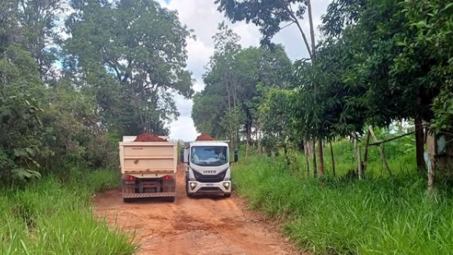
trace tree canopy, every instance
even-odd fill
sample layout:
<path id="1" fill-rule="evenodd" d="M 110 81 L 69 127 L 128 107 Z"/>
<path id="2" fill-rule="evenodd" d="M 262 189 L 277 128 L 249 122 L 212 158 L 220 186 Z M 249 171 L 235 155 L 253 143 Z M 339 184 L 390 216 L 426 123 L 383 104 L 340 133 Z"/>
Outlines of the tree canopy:
<path id="1" fill-rule="evenodd" d="M 165 124 L 177 118 L 179 114 L 172 96 L 177 93 L 189 98 L 193 95 L 191 73 L 186 69 L 187 51 L 187 40 L 193 37 L 190 30 L 178 20 L 177 13 L 161 7 L 157 2 L 149 0 L 124 0 L 112 2 L 100 0 L 70 1 L 70 7 L 65 1 L 53 0 L 7 0 L 0 3 L 0 180 L 15 182 L 28 179 L 50 171 L 64 171 L 75 165 L 85 165 L 92 168 L 116 166 L 117 158 L 117 142 L 122 135 L 137 135 L 145 131 L 165 135 L 169 132 Z M 63 13 L 72 13 L 65 18 Z"/>
<path id="2" fill-rule="evenodd" d="M 208 133 L 216 137 L 227 137 L 234 141 L 238 139 L 238 132 L 243 131 L 247 138 L 248 143 L 252 142 L 252 133 L 259 121 L 258 108 L 263 98 L 263 94 L 266 88 L 283 86 L 280 79 L 285 73 L 291 69 L 291 63 L 282 46 L 276 45 L 256 48 L 252 47 L 243 49 L 238 43 L 239 37 L 223 24 L 219 24 L 219 31 L 214 38 L 216 43 L 216 50 L 210 61 L 207 72 L 204 76 L 205 88 L 201 93 L 196 95 L 194 99 L 194 107 L 192 115 L 196 126 L 199 131 Z"/>

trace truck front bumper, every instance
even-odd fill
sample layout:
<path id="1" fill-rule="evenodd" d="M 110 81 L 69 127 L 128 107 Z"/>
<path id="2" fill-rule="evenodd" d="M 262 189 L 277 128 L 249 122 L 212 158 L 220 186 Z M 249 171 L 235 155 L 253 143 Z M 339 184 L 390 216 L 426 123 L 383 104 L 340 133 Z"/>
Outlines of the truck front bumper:
<path id="1" fill-rule="evenodd" d="M 208 194 L 206 193 L 215 194 L 231 194 L 232 189 L 231 185 L 231 181 L 225 181 L 214 183 L 209 183 L 193 181 L 188 181 L 187 186 L 188 184 L 187 191 L 190 194 L 203 194 L 201 193 Z"/>

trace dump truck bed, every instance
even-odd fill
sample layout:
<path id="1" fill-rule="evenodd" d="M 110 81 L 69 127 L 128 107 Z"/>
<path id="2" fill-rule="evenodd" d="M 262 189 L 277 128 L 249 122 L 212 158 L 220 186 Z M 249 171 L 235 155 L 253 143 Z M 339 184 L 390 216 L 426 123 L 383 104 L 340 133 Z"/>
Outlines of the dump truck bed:
<path id="1" fill-rule="evenodd" d="M 119 146 L 122 180 L 122 196 L 125 203 L 132 199 L 143 198 L 167 198 L 173 202 L 176 195 L 176 186 L 177 156 L 177 144 L 169 142 L 121 142 Z"/>
<path id="2" fill-rule="evenodd" d="M 154 174 L 158 175 L 165 174 L 171 174 L 176 173 L 177 165 L 177 144 L 169 142 L 120 142 L 120 154 L 121 170 L 122 174 Z"/>

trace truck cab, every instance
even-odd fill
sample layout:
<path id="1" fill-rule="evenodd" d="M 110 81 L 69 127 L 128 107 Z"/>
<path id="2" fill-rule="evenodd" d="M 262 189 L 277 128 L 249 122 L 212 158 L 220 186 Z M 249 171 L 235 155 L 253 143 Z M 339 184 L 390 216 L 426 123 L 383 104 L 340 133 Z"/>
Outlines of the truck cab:
<path id="1" fill-rule="evenodd" d="M 196 194 L 222 194 L 226 197 L 230 197 L 232 190 L 230 159 L 230 155 L 228 143 L 219 141 L 195 141 L 197 142 L 186 143 L 184 147 L 181 151 L 180 161 L 187 164 L 186 173 L 186 193 L 190 198 Z M 237 150 L 235 150 L 234 157 L 234 162 L 237 162 L 238 158 Z"/>

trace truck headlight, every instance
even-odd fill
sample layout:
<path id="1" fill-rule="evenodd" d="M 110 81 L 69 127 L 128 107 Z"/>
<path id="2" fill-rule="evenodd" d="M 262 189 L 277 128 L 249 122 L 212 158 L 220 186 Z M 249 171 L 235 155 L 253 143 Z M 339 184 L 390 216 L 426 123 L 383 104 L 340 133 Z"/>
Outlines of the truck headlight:
<path id="1" fill-rule="evenodd" d="M 192 183 L 191 181 L 190 186 L 192 190 L 197 186 L 197 183 L 193 182 Z"/>
<path id="2" fill-rule="evenodd" d="M 228 182 L 223 182 L 223 186 L 227 189 L 229 189 L 230 185 L 230 183 Z"/>

